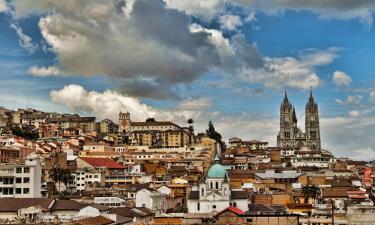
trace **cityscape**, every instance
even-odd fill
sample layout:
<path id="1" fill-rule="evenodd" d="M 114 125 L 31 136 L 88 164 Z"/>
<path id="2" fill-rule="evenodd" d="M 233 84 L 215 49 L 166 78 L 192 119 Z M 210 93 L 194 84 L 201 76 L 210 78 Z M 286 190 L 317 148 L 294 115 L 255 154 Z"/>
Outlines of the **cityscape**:
<path id="1" fill-rule="evenodd" d="M 0 224 L 135 225 L 196 225 L 200 224 L 241 225 L 375 225 L 375 141 L 373 137 L 375 116 L 375 79 L 373 75 L 375 54 L 373 18 L 375 3 L 365 0 L 300 0 L 107 0 L 0 0 Z"/>

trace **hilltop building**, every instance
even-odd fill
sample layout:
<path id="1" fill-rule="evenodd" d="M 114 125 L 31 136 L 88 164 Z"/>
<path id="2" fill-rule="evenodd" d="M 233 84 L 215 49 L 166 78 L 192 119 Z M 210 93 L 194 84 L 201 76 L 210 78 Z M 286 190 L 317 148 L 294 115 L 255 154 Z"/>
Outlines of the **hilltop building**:
<path id="1" fill-rule="evenodd" d="M 280 129 L 279 133 L 277 137 L 277 147 L 299 148 L 306 147 L 312 150 L 320 150 L 321 148 L 320 130 L 318 105 L 315 101 L 311 90 L 310 92 L 310 96 L 305 108 L 305 133 L 297 126 L 297 119 L 295 109 L 293 105 L 289 102 L 288 97 L 286 91 L 284 99 L 280 107 Z"/>

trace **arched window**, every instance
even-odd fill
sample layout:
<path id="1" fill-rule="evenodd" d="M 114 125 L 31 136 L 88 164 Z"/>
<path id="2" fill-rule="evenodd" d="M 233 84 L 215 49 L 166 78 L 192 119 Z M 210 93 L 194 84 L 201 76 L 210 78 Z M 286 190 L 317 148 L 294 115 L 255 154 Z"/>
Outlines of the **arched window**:
<path id="1" fill-rule="evenodd" d="M 210 182 L 210 188 L 213 189 L 213 182 Z"/>
<path id="2" fill-rule="evenodd" d="M 216 189 L 219 189 L 219 182 L 216 182 Z"/>
<path id="3" fill-rule="evenodd" d="M 204 188 L 201 188 L 201 195 L 204 195 Z"/>
<path id="4" fill-rule="evenodd" d="M 197 205 L 197 210 L 200 211 L 200 202 L 198 202 Z"/>

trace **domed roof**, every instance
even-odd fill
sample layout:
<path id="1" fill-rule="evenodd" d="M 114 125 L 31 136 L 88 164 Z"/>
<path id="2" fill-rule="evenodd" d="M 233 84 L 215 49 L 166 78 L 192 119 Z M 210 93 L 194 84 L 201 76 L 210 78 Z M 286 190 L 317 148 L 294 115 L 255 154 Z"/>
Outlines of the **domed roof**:
<path id="1" fill-rule="evenodd" d="M 221 165 L 219 164 L 215 164 L 213 165 L 212 165 L 208 171 L 207 178 L 224 178 L 228 177 L 226 169 Z"/>

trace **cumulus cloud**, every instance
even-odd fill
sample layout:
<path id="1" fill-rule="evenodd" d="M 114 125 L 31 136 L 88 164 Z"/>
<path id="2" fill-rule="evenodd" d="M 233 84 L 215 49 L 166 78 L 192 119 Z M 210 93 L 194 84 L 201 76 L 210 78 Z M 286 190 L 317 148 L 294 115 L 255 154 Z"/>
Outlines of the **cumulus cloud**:
<path id="1" fill-rule="evenodd" d="M 335 71 L 332 77 L 332 79 L 333 83 L 337 86 L 349 86 L 351 84 L 352 80 L 352 78 L 344 72 L 340 71 Z"/>
<path id="2" fill-rule="evenodd" d="M 161 0 L 151 1 L 139 0 L 115 1 L 71 1 L 70 2 L 35 0 L 32 5 L 29 1 L 19 1 L 15 0 L 13 4 L 15 9 L 14 14 L 16 18 L 29 15 L 31 13 L 44 13 L 39 23 L 42 36 L 56 54 L 60 67 L 70 74 L 85 75 L 107 75 L 111 77 L 124 79 L 123 84 L 132 83 L 131 88 L 128 84 L 124 91 L 135 89 L 137 84 L 141 87 L 150 86 L 160 90 L 165 88 L 173 89 L 173 85 L 190 83 L 212 69 L 225 70 L 236 67 L 240 63 L 250 67 L 261 67 L 264 60 L 256 47 L 246 43 L 238 37 L 225 38 L 219 30 L 205 28 L 197 24 L 191 24 L 191 17 L 184 13 L 170 7 L 166 7 Z M 140 91 L 129 91 L 128 94 L 137 92 L 139 97 L 149 97 L 153 95 L 142 96 Z M 171 89 L 166 93 L 175 93 Z M 152 18 L 152 24 L 148 19 Z"/>
<path id="3" fill-rule="evenodd" d="M 56 76 L 63 75 L 64 73 L 62 70 L 57 67 L 53 66 L 45 67 L 33 66 L 28 69 L 28 71 L 29 73 L 35 76 L 39 77 Z"/>
<path id="4" fill-rule="evenodd" d="M 236 15 L 222 15 L 224 16 L 220 16 L 219 21 L 220 24 L 222 29 L 232 31 L 232 30 L 236 30 L 239 27 L 243 25 L 243 23 L 240 17 Z"/>
<path id="5" fill-rule="evenodd" d="M 372 136 L 373 136 L 373 128 L 375 124 L 375 117 L 371 115 L 362 115 L 358 117 L 354 117 L 350 116 L 323 117 L 321 120 L 321 133 L 323 146 L 327 147 L 334 152 L 337 156 L 341 156 L 354 158 L 358 160 L 366 160 L 366 161 L 375 159 L 375 154 L 367 154 L 372 152 L 370 151 L 365 151 L 362 149 L 367 149 L 371 146 L 375 146 L 375 141 Z"/>
<path id="6" fill-rule="evenodd" d="M 15 24 L 11 24 L 10 27 L 15 30 L 18 37 L 18 41 L 19 45 L 30 53 L 34 53 L 37 48 L 37 45 L 32 43 L 32 38 L 23 33 L 22 28 Z M 0 5 L 1 7 L 1 2 Z M 1 12 L 1 8 L 0 10 Z"/>
<path id="7" fill-rule="evenodd" d="M 192 118 L 197 132 L 204 132 L 207 127 L 209 119 L 213 121 L 218 131 L 222 134 L 226 140 L 233 136 L 237 136 L 245 138 L 263 138 L 271 141 L 274 145 L 276 136 L 277 123 L 274 118 L 260 118 L 254 119 L 255 117 L 247 113 L 242 113 L 238 115 L 226 115 L 220 112 L 210 110 L 211 103 L 210 99 L 204 98 L 189 98 L 184 100 L 175 108 L 161 109 L 153 107 L 144 103 L 137 98 L 123 95 L 115 91 L 107 90 L 103 92 L 89 91 L 79 85 L 72 84 L 66 86 L 59 90 L 54 90 L 50 92 L 50 97 L 53 102 L 67 107 L 72 112 L 93 115 L 100 119 L 108 118 L 117 121 L 119 111 L 129 111 L 133 121 L 143 121 L 147 118 L 152 117 L 159 121 L 164 120 L 171 120 L 185 127 L 187 119 Z"/>
<path id="8" fill-rule="evenodd" d="M 7 5 L 5 0 L 0 0 L 0 13 L 3 12 L 7 11 Z"/>
<path id="9" fill-rule="evenodd" d="M 176 9 L 185 13 L 189 15 L 200 17 L 208 20 L 213 18 L 224 11 L 225 4 L 226 0 L 207 0 L 203 1 L 199 0 L 191 0 L 187 1 L 175 0 L 164 0 L 164 1 L 169 9 L 170 8 Z"/>
<path id="10" fill-rule="evenodd" d="M 327 65 L 333 61 L 337 56 L 337 49 L 329 49 L 325 50 L 310 50 L 305 52 L 297 58 L 290 57 L 270 58 L 266 58 L 265 67 L 257 70 L 251 69 L 250 70 L 246 68 L 241 71 L 240 75 L 241 79 L 252 82 L 260 83 L 269 88 L 278 88 L 289 87 L 303 89 L 307 89 L 311 87 L 318 87 L 322 82 L 319 76 L 313 71 L 317 67 Z"/>

